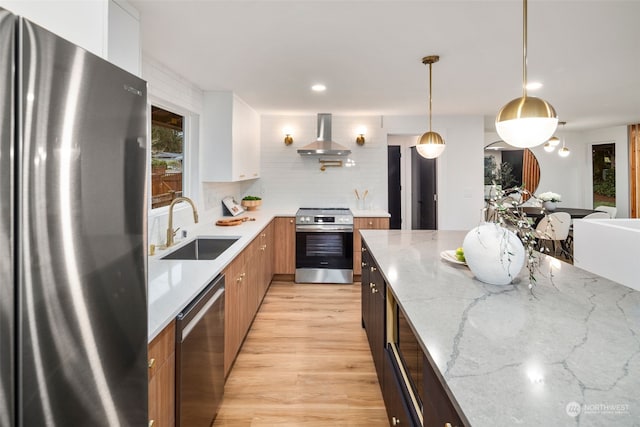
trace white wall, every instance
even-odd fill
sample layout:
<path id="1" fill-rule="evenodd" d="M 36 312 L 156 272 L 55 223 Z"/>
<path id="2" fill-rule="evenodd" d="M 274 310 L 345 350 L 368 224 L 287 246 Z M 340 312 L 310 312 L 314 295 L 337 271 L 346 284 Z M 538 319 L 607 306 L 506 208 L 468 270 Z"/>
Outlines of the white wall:
<path id="1" fill-rule="evenodd" d="M 387 157 L 386 134 L 381 127 L 381 120 L 379 116 L 332 116 L 332 140 L 351 149 L 352 154 L 348 156 L 302 156 L 297 153 L 298 149 L 316 140 L 317 134 L 317 115 L 303 115 L 301 116 L 261 116 L 261 179 L 255 181 L 248 191 L 253 195 L 262 196 L 265 204 L 290 209 L 301 207 L 331 206 L 357 208 L 354 190 L 358 190 L 361 195 L 368 189 L 367 201 L 371 209 L 387 210 Z M 329 167 L 324 173 L 320 169 L 319 158 L 341 160 L 346 164 L 342 167 Z M 362 126 L 366 126 L 365 145 L 359 146 L 355 143 L 357 129 Z M 285 126 L 292 130 L 294 143 L 288 147 L 283 142 Z M 346 166 L 347 162 L 353 162 L 353 166 Z"/>
<path id="2" fill-rule="evenodd" d="M 629 164 L 629 154 L 628 133 L 626 125 L 606 128 L 585 132 L 583 133 L 585 145 L 584 149 L 587 160 L 585 164 L 587 189 L 585 192 L 585 200 L 589 208 L 593 205 L 593 196 L 591 191 L 593 183 L 592 180 L 592 169 L 590 152 L 592 145 L 596 144 L 611 143 L 615 143 L 615 153 L 616 159 L 615 163 L 616 173 L 616 196 L 617 218 L 628 218 L 630 213 Z"/>
<path id="3" fill-rule="evenodd" d="M 445 139 L 446 147 L 444 152 L 437 160 L 438 228 L 444 230 L 467 230 L 477 226 L 481 218 L 481 213 L 484 203 L 483 164 L 484 132 L 484 120 L 482 116 L 439 116 L 433 118 L 433 130 L 439 133 Z M 390 135 L 419 135 L 427 131 L 427 119 L 423 116 L 384 116 L 384 133 Z"/>

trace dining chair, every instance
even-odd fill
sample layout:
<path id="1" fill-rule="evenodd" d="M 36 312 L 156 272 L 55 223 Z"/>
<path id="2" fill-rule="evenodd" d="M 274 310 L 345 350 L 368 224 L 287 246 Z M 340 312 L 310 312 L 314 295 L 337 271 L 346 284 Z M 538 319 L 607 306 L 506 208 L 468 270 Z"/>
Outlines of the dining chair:
<path id="1" fill-rule="evenodd" d="M 611 219 L 615 218 L 617 214 L 617 209 L 616 207 L 606 206 L 602 206 L 602 205 L 597 207 L 593 210 L 604 212 L 608 214 Z"/>
<path id="2" fill-rule="evenodd" d="M 566 241 L 568 237 L 571 223 L 571 217 L 569 213 L 563 212 L 556 212 L 542 218 L 536 227 L 535 231 L 535 235 L 539 242 L 545 245 L 551 241 L 554 257 L 557 253 L 557 249 L 556 242 L 560 243 L 563 254 L 570 259 L 572 258 L 569 248 L 567 246 Z"/>

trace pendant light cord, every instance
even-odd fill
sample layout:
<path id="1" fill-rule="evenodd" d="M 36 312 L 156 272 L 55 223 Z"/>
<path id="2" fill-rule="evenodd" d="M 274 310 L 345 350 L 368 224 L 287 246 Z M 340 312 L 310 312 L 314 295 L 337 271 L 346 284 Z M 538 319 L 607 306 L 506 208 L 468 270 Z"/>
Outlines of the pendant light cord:
<path id="1" fill-rule="evenodd" d="M 526 98 L 527 94 L 527 43 L 527 0 L 523 0 L 523 65 L 522 63 L 523 69 L 523 98 Z"/>
<path id="2" fill-rule="evenodd" d="M 431 133 L 432 129 L 432 63 L 429 63 L 429 130 Z"/>

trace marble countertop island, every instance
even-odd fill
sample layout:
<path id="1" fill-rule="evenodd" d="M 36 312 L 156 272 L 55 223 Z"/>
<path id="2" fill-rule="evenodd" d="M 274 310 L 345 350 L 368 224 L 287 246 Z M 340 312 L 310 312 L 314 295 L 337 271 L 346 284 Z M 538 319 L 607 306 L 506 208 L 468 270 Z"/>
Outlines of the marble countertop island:
<path id="1" fill-rule="evenodd" d="M 406 315 L 418 339 L 462 411 L 472 426 L 640 426 L 640 292 L 634 290 L 549 257 L 543 256 L 534 289 L 529 291 L 526 267 L 512 285 L 497 286 L 480 283 L 466 266 L 454 264 L 440 258 L 440 252 L 461 246 L 466 231 L 362 230 L 362 234 L 400 307 Z"/>

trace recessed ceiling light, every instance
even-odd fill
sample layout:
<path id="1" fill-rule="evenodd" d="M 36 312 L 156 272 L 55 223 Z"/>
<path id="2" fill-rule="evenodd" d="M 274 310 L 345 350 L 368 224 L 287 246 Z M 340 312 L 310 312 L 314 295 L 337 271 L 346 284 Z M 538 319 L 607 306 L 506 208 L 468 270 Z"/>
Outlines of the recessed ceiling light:
<path id="1" fill-rule="evenodd" d="M 529 82 L 528 84 L 527 82 L 526 89 L 529 90 L 537 90 L 541 88 L 542 88 L 543 84 L 540 82 Z"/>
<path id="2" fill-rule="evenodd" d="M 322 84 L 314 84 L 311 88 L 313 91 L 318 92 L 322 92 L 326 90 L 326 86 Z"/>

